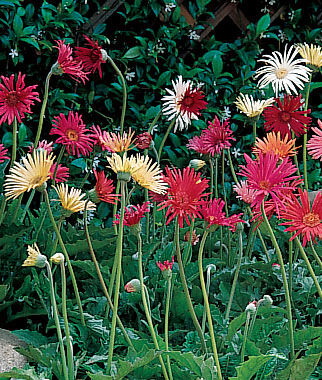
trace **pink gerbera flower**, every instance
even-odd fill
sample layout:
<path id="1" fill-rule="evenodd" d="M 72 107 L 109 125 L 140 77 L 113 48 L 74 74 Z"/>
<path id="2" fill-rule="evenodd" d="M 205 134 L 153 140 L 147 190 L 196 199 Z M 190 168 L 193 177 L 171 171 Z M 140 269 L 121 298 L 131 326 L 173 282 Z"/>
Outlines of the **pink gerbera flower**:
<path id="1" fill-rule="evenodd" d="M 68 180 L 69 176 L 69 168 L 67 167 L 65 167 L 60 164 L 59 164 L 57 169 L 55 178 L 55 182 L 59 183 L 60 182 L 65 182 Z M 50 167 L 49 177 L 53 180 L 54 175 L 57 163 L 55 163 Z"/>
<path id="2" fill-rule="evenodd" d="M 124 218 L 124 225 L 127 226 L 134 226 L 138 224 L 145 215 L 145 213 L 149 212 L 149 208 L 150 202 L 145 202 L 141 205 L 135 205 L 137 206 L 132 205 L 127 207 L 125 211 Z M 120 214 L 115 214 L 116 218 L 117 218 L 114 222 L 114 224 L 119 224 L 120 220 Z"/>
<path id="3" fill-rule="evenodd" d="M 201 173 L 196 173 L 193 168 L 187 167 L 182 170 L 167 167 L 165 168 L 167 175 L 163 179 L 169 185 L 168 192 L 168 199 L 163 201 L 160 205 L 160 210 L 168 207 L 165 217 L 168 218 L 166 224 L 169 224 L 172 219 L 178 217 L 179 226 L 182 228 L 184 219 L 189 226 L 190 224 L 189 218 L 193 219 L 200 216 L 199 206 L 201 199 L 208 195 L 208 194 L 203 193 L 208 186 L 208 180 L 201 177 Z"/>
<path id="4" fill-rule="evenodd" d="M 55 134 L 60 136 L 56 141 L 56 143 L 60 143 L 66 146 L 68 153 L 73 155 L 77 154 L 78 158 L 80 153 L 85 156 L 90 154 L 88 153 L 92 151 L 92 139 L 84 133 L 88 131 L 85 126 L 82 120 L 82 116 L 77 113 L 74 114 L 71 110 L 68 115 L 68 119 L 66 119 L 65 115 L 61 113 L 60 115 L 55 117 L 52 122 L 53 127 L 50 132 L 50 136 Z"/>
<path id="5" fill-rule="evenodd" d="M 293 190 L 297 187 L 289 181 L 300 178 L 296 176 L 291 175 L 296 172 L 296 166 L 292 164 L 289 158 L 285 159 L 280 163 L 278 156 L 269 153 L 264 156 L 260 151 L 257 158 L 259 159 L 253 160 L 246 154 L 244 155 L 247 165 L 241 165 L 242 171 L 237 175 L 242 175 L 247 177 L 249 188 L 256 190 L 255 198 L 251 206 L 259 206 L 265 198 L 266 196 L 270 195 L 274 202 L 278 213 L 279 213 L 279 206 L 283 205 L 281 199 L 286 190 Z"/>
<path id="6" fill-rule="evenodd" d="M 291 131 L 293 131 L 297 137 L 307 132 L 306 131 L 308 126 L 311 122 L 311 118 L 304 115 L 311 112 L 311 110 L 303 111 L 298 110 L 303 105 L 304 101 L 301 100 L 301 95 L 295 97 L 288 95 L 284 99 L 282 104 L 281 99 L 277 98 L 275 100 L 277 104 L 266 108 L 263 113 L 265 120 L 264 126 L 267 131 L 272 130 L 277 133 L 280 132 L 282 139 L 286 136 L 291 137 Z"/>
<path id="7" fill-rule="evenodd" d="M 53 150 L 53 142 L 48 143 L 48 141 L 46 140 L 41 140 L 43 141 L 39 141 L 37 149 L 41 149 L 46 150 L 48 154 L 52 152 Z M 32 153 L 34 149 L 34 147 L 33 143 L 29 146 L 29 149 L 28 153 Z"/>
<path id="8" fill-rule="evenodd" d="M 85 45 L 89 46 L 89 48 L 81 47 L 75 47 L 75 52 L 76 60 L 82 63 L 84 68 L 90 72 L 96 73 L 95 72 L 97 69 L 99 73 L 101 79 L 102 77 L 101 64 L 106 62 L 107 56 L 106 51 L 99 46 L 98 42 L 91 39 L 87 36 L 83 35 L 87 42 Z"/>
<path id="9" fill-rule="evenodd" d="M 188 140 L 188 144 L 186 145 L 188 149 L 191 149 L 201 154 L 205 155 L 209 154 L 209 151 L 208 146 L 206 147 L 204 140 L 202 136 L 194 136 L 193 138 Z"/>
<path id="10" fill-rule="evenodd" d="M 107 179 L 105 175 L 104 171 L 98 172 L 95 170 L 93 170 L 96 180 L 95 191 L 97 196 L 101 201 L 113 204 L 116 204 L 117 198 L 119 195 L 115 194 L 111 194 L 115 188 L 113 185 L 113 181 L 111 179 Z"/>
<path id="11" fill-rule="evenodd" d="M 247 181 L 241 181 L 240 183 L 233 185 L 233 189 L 237 194 L 236 198 L 243 200 L 246 203 L 251 204 L 254 202 L 256 194 L 256 190 L 252 189 L 249 188 L 248 183 Z"/>
<path id="12" fill-rule="evenodd" d="M 87 77 L 88 72 L 85 72 L 83 65 L 80 61 L 73 59 L 72 55 L 73 51 L 69 44 L 65 45 L 65 40 L 61 41 L 62 40 L 56 40 L 57 46 L 53 46 L 59 50 L 59 54 L 56 65 L 53 70 L 54 74 L 60 75 L 64 73 L 68 74 L 74 79 L 79 82 L 79 78 L 84 84 Z"/>
<path id="13" fill-rule="evenodd" d="M 318 123 L 319 127 L 312 127 L 311 129 L 315 134 L 310 139 L 307 144 L 307 148 L 308 152 L 312 157 L 314 159 L 320 159 L 322 162 L 322 124 L 321 120 L 318 120 Z"/>
<path id="14" fill-rule="evenodd" d="M 157 262 L 157 266 L 159 267 L 162 272 L 165 271 L 170 270 L 171 272 L 174 262 L 174 256 L 172 256 L 172 260 L 170 263 L 169 260 L 167 260 L 162 263 L 159 261 Z"/>
<path id="15" fill-rule="evenodd" d="M 284 230 L 293 234 L 293 236 L 289 239 L 292 240 L 297 236 L 301 234 L 303 241 L 303 245 L 304 247 L 309 240 L 316 244 L 318 239 L 322 239 L 322 193 L 320 192 L 317 194 L 312 205 L 310 203 L 307 190 L 298 189 L 299 199 L 296 195 L 292 194 L 290 200 L 286 202 L 285 207 L 281 212 L 281 218 L 287 220 L 287 221 L 280 224 L 290 226 Z"/>
<path id="16" fill-rule="evenodd" d="M 10 158 L 11 157 L 7 156 L 8 150 L 5 148 L 3 144 L 0 144 L 0 164 L 4 162 L 5 160 L 9 160 Z"/>
<path id="17" fill-rule="evenodd" d="M 23 75 L 19 72 L 16 84 L 14 84 L 14 73 L 9 77 L 0 76 L 4 84 L 0 83 L 0 126 L 3 122 L 7 121 L 10 126 L 16 116 L 19 123 L 22 123 L 21 119 L 25 117 L 24 113 L 32 113 L 29 106 L 34 105 L 34 101 L 40 101 L 38 92 L 33 91 L 38 85 L 34 85 L 26 87 L 24 81 L 25 75 Z"/>
<path id="18" fill-rule="evenodd" d="M 214 154 L 221 154 L 222 149 L 227 149 L 231 147 L 230 140 L 237 140 L 232 136 L 232 132 L 228 120 L 226 120 L 221 124 L 218 118 L 216 116 L 213 122 L 209 122 L 208 128 L 204 130 L 201 136 L 204 146 L 207 150 L 210 155 L 214 156 Z"/>

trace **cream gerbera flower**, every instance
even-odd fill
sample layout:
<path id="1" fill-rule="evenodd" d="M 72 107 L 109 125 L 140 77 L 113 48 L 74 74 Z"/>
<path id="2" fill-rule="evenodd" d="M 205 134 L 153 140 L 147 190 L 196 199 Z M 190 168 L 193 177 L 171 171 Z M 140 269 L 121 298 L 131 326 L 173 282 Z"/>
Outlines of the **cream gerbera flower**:
<path id="1" fill-rule="evenodd" d="M 245 95 L 241 93 L 239 97 L 237 97 L 235 102 L 234 102 L 239 110 L 245 114 L 250 118 L 256 117 L 260 115 L 266 107 L 270 106 L 274 101 L 274 98 L 270 98 L 266 100 L 257 100 L 255 101 L 252 95 L 248 95 L 248 94 Z"/>
<path id="2" fill-rule="evenodd" d="M 298 50 L 292 46 L 288 50 L 286 45 L 283 56 L 279 51 L 275 51 L 270 55 L 264 55 L 265 59 L 260 59 L 259 62 L 264 62 L 265 66 L 257 70 L 255 77 L 256 78 L 262 75 L 262 78 L 257 82 L 260 89 L 271 83 L 274 91 L 277 97 L 280 91 L 284 90 L 289 94 L 293 93 L 298 94 L 297 87 L 302 90 L 304 87 L 304 82 L 309 82 L 311 70 L 305 66 L 300 64 L 306 62 L 306 60 L 301 58 L 295 59 Z"/>
<path id="3" fill-rule="evenodd" d="M 27 250 L 28 256 L 27 258 L 22 265 L 23 266 L 35 266 L 41 268 L 43 268 L 45 265 L 47 261 L 47 260 L 46 256 L 42 255 L 36 243 L 35 242 L 32 246 L 28 246 Z"/>
<path id="4" fill-rule="evenodd" d="M 322 54 L 321 47 L 312 44 L 310 45 L 306 43 L 302 44 L 296 45 L 299 53 L 306 62 L 311 65 L 315 67 L 313 68 L 319 69 L 322 65 Z"/>
<path id="5" fill-rule="evenodd" d="M 86 201 L 82 199 L 87 195 L 84 193 L 82 194 L 80 189 L 71 188 L 69 192 L 68 184 L 61 184 L 53 187 L 57 193 L 60 202 L 63 208 L 71 213 L 79 212 L 80 211 L 84 211 Z M 87 210 L 95 210 L 96 208 L 95 204 L 89 201 L 87 206 Z"/>
<path id="6" fill-rule="evenodd" d="M 10 174 L 6 176 L 6 179 L 4 184 L 5 194 L 8 199 L 18 197 L 22 194 L 31 190 L 32 189 L 36 189 L 43 185 L 50 177 L 50 169 L 54 160 L 52 153 L 48 154 L 46 150 L 34 150 L 32 154 L 27 154 L 27 156 L 22 158 L 22 163 L 15 162 L 13 166 L 10 170 Z"/>
<path id="7" fill-rule="evenodd" d="M 159 194 L 164 194 L 167 188 L 167 184 L 163 181 L 162 176 L 162 172 L 159 166 L 156 162 L 152 164 L 152 160 L 147 156 L 142 156 L 137 154 L 136 158 L 136 162 L 132 170 L 132 177 L 139 185 L 152 191 Z"/>
<path id="8" fill-rule="evenodd" d="M 121 156 L 115 153 L 110 157 L 107 157 L 107 161 L 109 162 L 109 166 L 106 167 L 113 169 L 112 170 L 116 173 L 121 173 L 119 172 L 125 173 L 129 173 L 131 174 L 133 167 L 135 164 L 135 159 L 132 155 L 129 159 L 125 153 L 121 158 Z"/>

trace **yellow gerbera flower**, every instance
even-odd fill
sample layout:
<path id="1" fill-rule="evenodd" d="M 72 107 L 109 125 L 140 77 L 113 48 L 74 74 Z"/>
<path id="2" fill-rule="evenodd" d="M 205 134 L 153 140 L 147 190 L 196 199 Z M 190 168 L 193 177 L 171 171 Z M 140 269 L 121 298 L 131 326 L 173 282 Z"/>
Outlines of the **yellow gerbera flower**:
<path id="1" fill-rule="evenodd" d="M 267 134 L 267 136 L 262 140 L 256 138 L 255 146 L 253 149 L 253 153 L 257 155 L 261 152 L 264 155 L 268 153 L 273 153 L 277 155 L 281 160 L 289 156 L 293 156 L 296 154 L 296 150 L 295 143 L 296 139 L 292 139 L 288 140 L 287 134 L 282 140 L 279 132 L 275 133 L 276 132 L 272 132 Z"/>
<path id="2" fill-rule="evenodd" d="M 106 157 L 109 163 L 111 165 L 106 167 L 113 169 L 112 170 L 116 173 L 122 172 L 125 173 L 131 173 L 135 164 L 135 159 L 132 155 L 129 159 L 125 153 L 121 158 L 121 156 L 115 153 L 110 157 Z"/>
<path id="3" fill-rule="evenodd" d="M 22 265 L 23 266 L 35 266 L 41 268 L 43 268 L 45 265 L 47 261 L 47 260 L 46 256 L 42 255 L 36 243 L 35 242 L 32 246 L 28 246 L 27 250 L 28 256 L 27 258 Z"/>
<path id="4" fill-rule="evenodd" d="M 16 198 L 23 193 L 32 189 L 38 188 L 42 185 L 49 179 L 50 169 L 54 160 L 51 152 L 48 156 L 47 150 L 34 150 L 32 154 L 27 154 L 27 156 L 22 158 L 22 163 L 15 162 L 13 166 L 10 170 L 10 174 L 6 176 L 6 179 L 4 184 L 5 190 L 5 194 L 8 199 L 12 198 Z"/>
<path id="5" fill-rule="evenodd" d="M 235 102 L 234 102 L 239 110 L 245 114 L 250 118 L 256 117 L 260 115 L 266 107 L 270 106 L 274 101 L 274 98 L 270 98 L 266 100 L 259 100 L 255 101 L 252 95 L 245 95 L 241 93 L 239 97 L 237 97 Z"/>
<path id="6" fill-rule="evenodd" d="M 147 156 L 142 156 L 139 154 L 137 154 L 135 164 L 132 170 L 132 177 L 139 185 L 152 191 L 159 194 L 164 194 L 167 188 L 167 184 L 163 180 L 161 175 L 162 171 L 157 163 L 152 163 L 152 160 Z"/>
<path id="7" fill-rule="evenodd" d="M 82 199 L 87 195 L 84 193 L 82 194 L 80 189 L 71 188 L 69 192 L 68 188 L 68 184 L 59 184 L 61 185 L 53 186 L 58 196 L 63 208 L 71 213 L 79 212 L 80 211 L 84 211 L 86 201 Z M 96 208 L 95 204 L 89 201 L 87 206 L 87 210 L 95 210 Z"/>
<path id="8" fill-rule="evenodd" d="M 318 69 L 322 66 L 322 54 L 321 47 L 312 44 L 310 45 L 306 43 L 302 44 L 297 45 L 297 48 L 300 55 L 306 60 L 307 60 L 307 63 L 313 66 Z"/>
<path id="9" fill-rule="evenodd" d="M 125 131 L 122 136 L 118 132 L 117 134 L 112 132 L 103 132 L 102 136 L 99 137 L 100 144 L 107 148 L 108 151 L 117 152 L 122 152 L 127 151 L 133 148 L 132 144 L 133 144 L 132 138 L 133 138 L 135 132 L 132 132 L 130 127 L 129 130 L 128 135 Z"/>

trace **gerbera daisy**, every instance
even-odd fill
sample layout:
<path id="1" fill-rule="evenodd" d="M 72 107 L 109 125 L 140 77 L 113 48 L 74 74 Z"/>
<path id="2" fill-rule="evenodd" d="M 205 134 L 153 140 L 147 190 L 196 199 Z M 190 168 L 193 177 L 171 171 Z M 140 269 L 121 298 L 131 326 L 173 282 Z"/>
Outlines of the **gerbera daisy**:
<path id="1" fill-rule="evenodd" d="M 168 199 L 168 197 L 167 192 L 163 194 L 159 194 L 152 191 L 149 191 L 148 193 L 150 198 L 152 202 L 160 203 Z"/>
<path id="2" fill-rule="evenodd" d="M 79 78 L 84 84 L 87 77 L 88 72 L 85 72 L 83 65 L 80 61 L 76 60 L 72 57 L 73 50 L 69 44 L 65 45 L 65 40 L 61 41 L 62 40 L 55 40 L 58 46 L 54 46 L 55 49 L 56 47 L 59 51 L 57 62 L 53 67 L 52 70 L 55 75 L 61 75 L 64 73 L 68 74 L 75 80 L 79 82 Z"/>
<path id="3" fill-rule="evenodd" d="M 4 162 L 5 160 L 9 160 L 10 158 L 11 157 L 7 156 L 8 150 L 5 148 L 3 144 L 0 144 L 0 164 Z"/>
<path id="4" fill-rule="evenodd" d="M 138 135 L 137 136 L 135 140 L 135 144 L 137 147 L 138 148 L 142 150 L 147 149 L 149 149 L 152 140 L 152 136 L 150 133 L 146 132 L 145 132 Z"/>
<path id="5" fill-rule="evenodd" d="M 133 180 L 137 182 L 141 186 L 156 193 L 164 194 L 167 190 L 167 186 L 162 177 L 162 171 L 159 166 L 157 162 L 153 163 L 151 158 L 137 154 L 135 158 L 136 160 L 131 173 Z"/>
<path id="6" fill-rule="evenodd" d="M 285 205 L 285 207 L 281 212 L 281 218 L 287 220 L 287 221 L 280 224 L 290 226 L 284 230 L 294 234 L 290 239 L 291 241 L 297 236 L 301 234 L 303 241 L 303 246 L 306 246 L 307 241 L 311 241 L 317 244 L 317 238 L 322 239 L 322 193 L 320 192 L 317 194 L 312 205 L 310 203 L 307 190 L 298 189 L 299 198 L 292 193 L 291 198 Z"/>
<path id="7" fill-rule="evenodd" d="M 216 154 L 220 155 L 222 150 L 227 149 L 231 147 L 230 140 L 236 140 L 232 135 L 232 131 L 229 124 L 228 120 L 224 120 L 222 125 L 216 116 L 213 122 L 209 122 L 208 128 L 204 130 L 201 136 L 204 143 L 205 148 L 207 149 L 209 154 L 213 156 Z"/>
<path id="8" fill-rule="evenodd" d="M 14 73 L 9 77 L 0 76 L 4 84 L 0 83 L 0 126 L 3 122 L 7 122 L 10 126 L 16 116 L 18 122 L 21 123 L 23 118 L 25 117 L 25 113 L 31 114 L 30 106 L 34 105 L 34 101 L 40 101 L 38 92 L 33 91 L 38 85 L 34 85 L 26 87 L 24 81 L 25 75 L 23 75 L 19 72 L 16 84 L 14 84 Z"/>
<path id="9" fill-rule="evenodd" d="M 56 171 L 55 182 L 59 183 L 60 182 L 66 182 L 69 177 L 69 168 L 67 167 L 65 167 L 60 164 L 58 166 L 57 171 L 56 168 L 57 164 L 58 163 L 55 163 L 51 166 L 49 174 L 51 180 L 53 180 L 54 175 L 55 171 L 56 170 Z"/>
<path id="10" fill-rule="evenodd" d="M 169 120 L 176 118 L 175 127 L 174 132 L 179 126 L 179 130 L 183 130 L 188 127 L 192 119 L 198 119 L 201 110 L 206 108 L 207 103 L 203 99 L 205 95 L 203 93 L 199 88 L 192 89 L 192 83 L 190 80 L 186 81 L 182 81 L 182 76 L 178 76 L 177 81 L 172 83 L 174 90 L 165 89 L 170 94 L 161 98 L 164 102 L 163 110 L 163 114 L 168 116 Z"/>
<path id="11" fill-rule="evenodd" d="M 63 208 L 71 213 L 79 212 L 80 211 L 84 211 L 86 201 L 82 199 L 87 195 L 84 193 L 82 194 L 80 189 L 71 188 L 69 192 L 68 184 L 59 184 L 61 185 L 53 186 L 59 198 L 59 199 L 54 201 L 60 201 Z M 87 206 L 87 210 L 95 210 L 96 208 L 95 204 L 89 201 Z"/>
<path id="12" fill-rule="evenodd" d="M 191 236 L 191 241 L 190 238 L 190 232 L 189 230 L 185 233 L 184 237 L 184 241 L 190 242 L 191 245 L 196 246 L 199 241 L 200 235 L 198 234 L 197 236 L 196 231 L 197 230 L 193 230 Z"/>
<path id="13" fill-rule="evenodd" d="M 234 102 L 239 110 L 244 113 L 247 117 L 252 118 L 259 116 L 263 111 L 263 110 L 274 102 L 274 98 L 270 98 L 266 100 L 259 100 L 255 101 L 252 95 L 248 95 L 248 94 L 245 95 L 241 93 L 239 97 L 237 97 L 235 102 Z"/>
<path id="14" fill-rule="evenodd" d="M 304 110 L 300 111 L 300 107 L 302 106 L 304 101 L 301 100 L 301 94 L 297 97 L 287 95 L 283 100 L 283 104 L 280 98 L 275 99 L 277 106 L 273 105 L 265 109 L 263 114 L 265 121 L 264 127 L 267 131 L 272 130 L 275 132 L 280 132 L 282 138 L 286 136 L 291 137 L 291 130 L 297 136 L 301 135 L 305 133 L 308 126 L 311 122 L 311 118 L 304 115 L 309 113 L 312 111 L 310 109 L 305 111 Z"/>
<path id="15" fill-rule="evenodd" d="M 145 216 L 145 213 L 149 212 L 149 208 L 150 202 L 145 202 L 141 205 L 135 205 L 137 206 L 131 205 L 127 207 L 126 207 L 124 215 L 124 225 L 130 227 L 135 226 L 140 223 L 141 219 Z M 116 219 L 113 224 L 119 224 L 120 220 L 120 214 L 115 214 Z"/>
<path id="16" fill-rule="evenodd" d="M 214 198 L 213 200 L 208 201 L 204 200 L 200 202 L 200 212 L 203 218 L 208 224 L 207 228 L 214 226 L 228 226 L 230 230 L 235 231 L 237 227 L 237 223 L 240 222 L 245 223 L 245 221 L 241 220 L 240 217 L 243 213 L 233 215 L 230 217 L 226 217 L 225 213 L 223 210 L 225 203 L 222 199 L 218 198 L 218 199 Z"/>
<path id="17" fill-rule="evenodd" d="M 28 192 L 32 189 L 36 189 L 43 185 L 50 177 L 50 169 L 53 163 L 54 158 L 52 153 L 48 155 L 47 151 L 34 150 L 33 154 L 27 154 L 27 156 L 22 158 L 22 163 L 15 162 L 13 166 L 10 170 L 10 174 L 6 176 L 6 179 L 4 184 L 5 190 L 5 194 L 8 199 L 17 197 L 25 192 Z"/>
<path id="18" fill-rule="evenodd" d="M 47 261 L 47 260 L 46 256 L 42 255 L 36 243 L 35 242 L 32 246 L 28 246 L 27 250 L 28 256 L 27 258 L 22 265 L 23 266 L 28 266 L 30 267 L 35 266 L 39 268 L 44 268 Z"/>
<path id="19" fill-rule="evenodd" d="M 267 134 L 267 136 L 262 140 L 257 137 L 254 148 L 252 148 L 254 154 L 258 155 L 260 151 L 264 156 L 268 153 L 273 153 L 281 159 L 283 159 L 287 157 L 292 156 L 296 154 L 296 150 L 295 143 L 296 139 L 288 139 L 288 136 L 285 136 L 282 140 L 278 131 L 276 135 L 276 133 L 272 132 Z"/>
<path id="20" fill-rule="evenodd" d="M 56 143 L 60 143 L 66 146 L 69 154 L 79 156 L 80 153 L 87 157 L 92 150 L 92 140 L 89 136 L 84 133 L 89 131 L 88 130 L 82 120 L 82 116 L 76 112 L 75 114 L 71 111 L 69 111 L 68 120 L 62 112 L 59 116 L 54 117 L 52 124 L 53 127 L 50 132 L 50 135 L 55 135 L 55 134 L 60 136 L 56 141 Z"/>
<path id="21" fill-rule="evenodd" d="M 251 204 L 254 202 L 256 194 L 256 190 L 252 189 L 249 188 L 248 183 L 247 181 L 241 181 L 241 182 L 234 185 L 233 184 L 233 189 L 237 194 L 236 198 L 243 200 L 246 203 Z"/>
<path id="22" fill-rule="evenodd" d="M 117 154 L 118 153 L 113 153 L 111 157 L 107 157 L 107 160 L 109 164 L 108 168 L 110 168 L 116 173 L 123 173 L 128 174 L 128 178 L 127 181 L 129 181 L 135 164 L 136 164 L 136 160 L 134 156 L 132 156 L 128 158 L 125 153 L 122 157 Z"/>
<path id="23" fill-rule="evenodd" d="M 278 213 L 279 213 L 279 208 L 282 204 L 283 191 L 288 190 L 294 190 L 296 187 L 289 182 L 300 177 L 296 176 L 291 175 L 297 171 L 296 166 L 292 164 L 288 157 L 279 164 L 279 159 L 276 155 L 269 153 L 264 156 L 260 151 L 257 160 L 252 160 L 246 153 L 244 155 L 247 165 L 241 165 L 241 172 L 237 174 L 247 177 L 249 188 L 256 190 L 255 198 L 251 206 L 255 206 L 259 207 L 266 196 L 270 195 L 274 202 Z"/>
<path id="24" fill-rule="evenodd" d="M 96 180 L 96 184 L 94 189 L 89 192 L 90 199 L 94 201 L 93 202 L 97 203 L 101 201 L 109 203 L 116 204 L 117 198 L 119 195 L 115 194 L 111 194 L 115 188 L 113 185 L 113 181 L 111 179 L 107 179 L 104 173 L 104 171 L 98 172 L 95 170 L 93 170 Z"/>
<path id="25" fill-rule="evenodd" d="M 167 260 L 162 263 L 159 261 L 156 263 L 159 268 L 162 272 L 165 271 L 170 270 L 171 272 L 174 262 L 174 256 L 172 256 L 172 260 L 170 263 L 169 260 Z"/>
<path id="26" fill-rule="evenodd" d="M 311 129 L 315 134 L 310 139 L 307 144 L 307 149 L 309 154 L 315 159 L 320 159 L 322 162 L 322 123 L 319 119 L 318 122 L 319 127 L 312 127 Z"/>
<path id="27" fill-rule="evenodd" d="M 209 154 L 208 147 L 205 146 L 205 143 L 203 138 L 201 137 L 203 136 L 194 136 L 194 137 L 188 140 L 188 144 L 186 145 L 188 149 L 191 149 L 203 155 L 205 155 Z"/>
<path id="28" fill-rule="evenodd" d="M 167 174 L 164 178 L 165 182 L 169 184 L 168 193 L 168 199 L 162 202 L 159 209 L 160 210 L 168 207 L 165 217 L 167 218 L 166 224 L 169 224 L 172 219 L 178 217 L 179 225 L 182 229 L 184 220 L 190 225 L 189 217 L 192 221 L 195 218 L 200 217 L 200 210 L 199 206 L 201 200 L 209 194 L 203 193 L 208 186 L 208 180 L 201 177 L 201 173 L 197 173 L 191 168 L 187 167 L 182 170 L 166 167 L 165 169 Z"/>
<path id="29" fill-rule="evenodd" d="M 133 148 L 133 142 L 132 140 L 135 133 L 131 131 L 130 127 L 128 133 L 124 132 L 122 136 L 118 133 L 110 132 L 103 131 L 101 135 L 101 136 L 98 137 L 99 141 L 99 144 L 102 148 L 102 150 L 106 150 L 113 153 L 122 152 L 127 151 Z"/>
<path id="30" fill-rule="evenodd" d="M 75 54 L 76 60 L 82 63 L 84 69 L 94 73 L 97 69 L 101 79 L 102 77 L 101 64 L 106 62 L 107 58 L 107 52 L 99 46 L 97 41 L 94 41 L 87 36 L 83 35 L 87 42 L 85 45 L 89 46 L 89 48 L 81 47 L 75 47 Z"/>
<path id="31" fill-rule="evenodd" d="M 283 56 L 279 51 L 275 51 L 270 55 L 264 55 L 264 59 L 260 59 L 259 62 L 265 63 L 265 66 L 256 70 L 255 78 L 262 76 L 258 83 L 259 88 L 262 88 L 271 83 L 276 96 L 277 96 L 280 91 L 284 90 L 289 94 L 293 93 L 297 95 L 298 92 L 296 87 L 302 90 L 304 87 L 304 83 L 309 81 L 311 70 L 300 63 L 306 63 L 306 60 L 301 58 L 299 59 L 295 59 L 298 50 L 291 46 L 288 51 L 286 45 Z"/>
<path id="32" fill-rule="evenodd" d="M 41 140 L 43 141 L 39 141 L 37 149 L 47 150 L 47 153 L 51 153 L 53 150 L 53 142 L 48 143 L 48 141 L 46 140 Z M 34 149 L 34 147 L 33 143 L 29 146 L 29 149 L 28 153 L 32 153 Z"/>
<path id="33" fill-rule="evenodd" d="M 305 59 L 307 64 L 312 65 L 314 69 L 319 69 L 322 65 L 322 54 L 321 47 L 312 44 L 310 45 L 306 43 L 297 45 L 298 53 L 303 57 L 301 58 Z"/>
<path id="34" fill-rule="evenodd" d="M 206 165 L 206 162 L 202 160 L 196 159 L 194 159 L 189 162 L 189 167 L 190 167 L 197 171 L 198 170 L 199 170 Z"/>

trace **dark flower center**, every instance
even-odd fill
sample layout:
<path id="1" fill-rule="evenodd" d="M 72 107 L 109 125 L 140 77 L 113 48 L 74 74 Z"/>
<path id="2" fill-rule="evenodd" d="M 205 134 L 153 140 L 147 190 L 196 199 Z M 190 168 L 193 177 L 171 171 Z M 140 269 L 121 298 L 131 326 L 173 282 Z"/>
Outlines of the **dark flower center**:
<path id="1" fill-rule="evenodd" d="M 310 213 L 305 214 L 303 217 L 303 224 L 307 226 L 308 227 L 315 227 L 319 225 L 320 223 L 320 219 L 319 215 L 315 214 L 310 212 Z"/>
<path id="2" fill-rule="evenodd" d="M 182 99 L 182 104 L 187 107 L 190 107 L 194 102 L 194 100 L 192 96 L 186 96 L 188 97 L 184 97 L 183 101 Z"/>
<path id="3" fill-rule="evenodd" d="M 291 118 L 291 116 L 289 112 L 283 112 L 282 111 L 281 116 L 282 121 L 289 121 Z"/>
<path id="4" fill-rule="evenodd" d="M 15 106 L 19 101 L 18 93 L 16 91 L 12 91 L 10 92 L 9 92 L 6 99 L 6 103 L 10 106 Z"/>
<path id="5" fill-rule="evenodd" d="M 78 141 L 79 139 L 79 134 L 74 130 L 67 130 L 67 136 L 69 140 L 74 141 Z"/>

